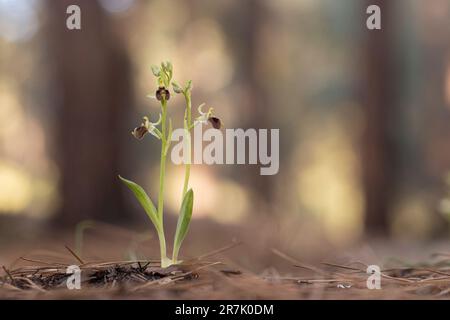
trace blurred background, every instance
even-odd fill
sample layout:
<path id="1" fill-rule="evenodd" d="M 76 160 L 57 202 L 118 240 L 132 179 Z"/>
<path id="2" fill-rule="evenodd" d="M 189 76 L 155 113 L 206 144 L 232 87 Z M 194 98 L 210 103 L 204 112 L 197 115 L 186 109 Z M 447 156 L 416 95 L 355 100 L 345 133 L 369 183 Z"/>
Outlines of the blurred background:
<path id="1" fill-rule="evenodd" d="M 272 264 L 271 248 L 278 248 L 297 256 L 313 256 L 360 246 L 370 239 L 379 239 L 387 245 L 400 242 L 422 244 L 449 239 L 450 185 L 450 116 L 450 0 L 400 0 L 396 1 L 358 0 L 237 0 L 217 1 L 195 0 L 0 0 L 0 260 L 34 249 L 72 245 L 73 233 L 80 222 L 96 221 L 85 237 L 85 246 L 94 256 L 119 255 L 133 247 L 133 254 L 157 255 L 158 248 L 151 224 L 131 194 L 117 179 L 118 173 L 143 185 L 154 199 L 157 195 L 159 155 L 159 142 L 153 139 L 135 140 L 130 133 L 145 114 L 154 119 L 160 110 L 157 103 L 145 97 L 156 90 L 150 66 L 166 59 L 174 64 L 175 78 L 180 84 L 192 78 L 194 107 L 205 101 L 214 108 L 228 128 L 280 128 L 280 172 L 274 176 L 259 176 L 259 166 L 230 165 L 194 166 L 190 183 L 196 192 L 193 223 L 183 253 L 192 256 L 241 239 L 247 246 L 238 258 L 242 264 L 251 265 L 255 255 L 263 266 Z M 167 224 L 169 243 L 176 220 L 184 172 L 182 167 L 169 164 L 167 176 Z M 366 7 L 377 3 L 382 9 L 382 31 L 369 31 L 366 27 Z M 66 28 L 66 8 L 71 4 L 80 5 L 82 30 L 72 32 Z M 168 107 L 179 125 L 183 115 L 183 99 L 173 96 Z"/>

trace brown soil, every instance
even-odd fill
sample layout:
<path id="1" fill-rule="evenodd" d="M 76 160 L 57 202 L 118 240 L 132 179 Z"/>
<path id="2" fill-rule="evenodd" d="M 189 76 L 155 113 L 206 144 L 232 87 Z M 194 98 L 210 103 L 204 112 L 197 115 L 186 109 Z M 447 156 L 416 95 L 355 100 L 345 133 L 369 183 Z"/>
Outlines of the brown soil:
<path id="1" fill-rule="evenodd" d="M 66 272 L 67 264 L 21 258 L 20 263 L 25 265 L 9 270 L 4 267 L 0 282 L 0 298 L 21 299 L 83 299 L 88 298 L 101 299 L 279 299 L 450 299 L 450 254 L 441 254 L 433 257 L 433 262 L 421 265 L 395 268 L 382 270 L 382 290 L 368 290 L 366 284 L 367 279 L 366 266 L 359 261 L 344 265 L 340 264 L 326 263 L 315 266 L 307 265 L 275 249 L 274 254 L 297 268 L 300 276 L 282 276 L 275 271 L 262 275 L 231 268 L 218 261 L 209 259 L 230 246 L 201 257 L 187 261 L 183 264 L 163 269 L 158 266 L 158 261 L 134 261 L 84 262 L 69 250 L 76 259 L 82 272 L 82 290 L 68 290 L 66 284 L 68 276 Z"/>

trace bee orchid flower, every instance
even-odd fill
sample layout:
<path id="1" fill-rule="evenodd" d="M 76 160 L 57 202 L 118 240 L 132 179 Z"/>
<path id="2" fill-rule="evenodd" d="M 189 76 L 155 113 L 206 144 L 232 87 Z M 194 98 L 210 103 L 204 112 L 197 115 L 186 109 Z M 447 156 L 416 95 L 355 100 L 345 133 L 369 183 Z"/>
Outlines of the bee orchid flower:
<path id="1" fill-rule="evenodd" d="M 194 126 L 198 124 L 208 124 L 208 122 L 216 129 L 220 129 L 222 124 L 220 119 L 214 116 L 214 110 L 213 108 L 209 108 L 207 112 L 203 112 L 203 110 L 202 110 L 205 105 L 205 103 L 204 103 L 200 105 L 199 104 L 198 111 L 200 115 L 200 116 L 195 119 L 193 126 Z"/>
<path id="2" fill-rule="evenodd" d="M 152 134 L 154 136 L 159 139 L 161 139 L 161 133 L 156 126 L 158 126 L 161 122 L 161 113 L 159 116 L 159 120 L 156 122 L 150 122 L 148 118 L 149 117 L 143 117 L 143 121 L 141 125 L 142 126 L 136 127 L 132 132 L 132 134 L 136 139 L 141 140 L 148 133 Z"/>

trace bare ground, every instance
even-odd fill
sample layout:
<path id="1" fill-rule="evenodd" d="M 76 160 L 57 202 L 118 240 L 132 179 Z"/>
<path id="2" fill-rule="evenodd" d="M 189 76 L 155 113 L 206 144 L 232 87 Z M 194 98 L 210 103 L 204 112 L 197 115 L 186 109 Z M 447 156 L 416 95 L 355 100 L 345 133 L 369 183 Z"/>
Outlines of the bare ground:
<path id="1" fill-rule="evenodd" d="M 3 273 L 0 279 L 0 298 L 7 299 L 171 299 L 450 299 L 450 254 L 436 254 L 427 262 L 416 265 L 392 268 L 382 270 L 382 290 L 368 290 L 366 283 L 368 276 L 366 272 L 367 265 L 359 261 L 341 264 L 327 262 L 316 265 L 308 265 L 276 249 L 272 250 L 275 255 L 298 270 L 298 275 L 282 275 L 275 269 L 269 269 L 263 274 L 258 274 L 228 266 L 214 258 L 227 250 L 233 250 L 234 244 L 184 262 L 183 264 L 161 269 L 156 260 L 92 262 L 85 262 L 68 247 L 68 253 L 79 266 L 82 272 L 82 290 L 68 290 L 66 284 L 68 276 L 65 269 L 71 264 L 45 261 L 21 257 L 15 262 L 15 267 L 10 269 L 3 267 Z"/>
<path id="2" fill-rule="evenodd" d="M 0 241 L 0 298 L 7 299 L 242 299 L 450 299 L 450 254 L 447 238 L 439 241 L 413 243 L 409 241 L 397 242 L 392 240 L 374 241 L 362 240 L 347 248 L 332 246 L 323 239 L 312 238 L 318 233 L 294 224 L 288 225 L 290 229 L 277 232 L 271 223 L 255 225 L 250 229 L 228 228 L 197 222 L 192 228 L 182 252 L 189 255 L 182 264 L 165 269 L 159 268 L 157 260 L 147 258 L 158 256 L 157 238 L 145 229 L 140 232 L 108 225 L 100 225 L 84 232 L 82 255 L 74 254 L 76 243 L 73 231 L 48 232 L 33 234 L 37 224 L 31 223 L 28 229 L 15 230 L 10 226 L 2 231 Z M 368 264 L 381 265 L 381 290 L 369 290 L 366 285 Z M 82 272 L 81 290 L 68 290 L 66 268 L 70 265 L 78 265 Z M 229 242 L 234 235 L 244 243 Z M 286 243 L 286 234 L 290 240 Z"/>

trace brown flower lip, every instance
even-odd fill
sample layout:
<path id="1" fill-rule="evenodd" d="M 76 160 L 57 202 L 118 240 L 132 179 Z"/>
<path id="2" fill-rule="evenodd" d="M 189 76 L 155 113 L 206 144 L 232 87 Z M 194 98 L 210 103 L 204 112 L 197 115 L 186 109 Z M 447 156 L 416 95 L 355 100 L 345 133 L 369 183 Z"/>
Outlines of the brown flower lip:
<path id="1" fill-rule="evenodd" d="M 222 125 L 221 120 L 219 118 L 215 117 L 209 117 L 208 120 L 215 129 L 220 129 Z"/>
<path id="2" fill-rule="evenodd" d="M 143 138 L 148 132 L 148 130 L 146 126 L 142 125 L 142 126 L 135 128 L 132 133 L 135 138 L 139 140 L 143 139 Z"/>
<path id="3" fill-rule="evenodd" d="M 170 92 L 165 87 L 161 86 L 162 87 L 159 87 L 155 94 L 156 98 L 158 101 L 162 101 L 163 100 L 163 96 L 166 101 L 170 99 Z"/>

